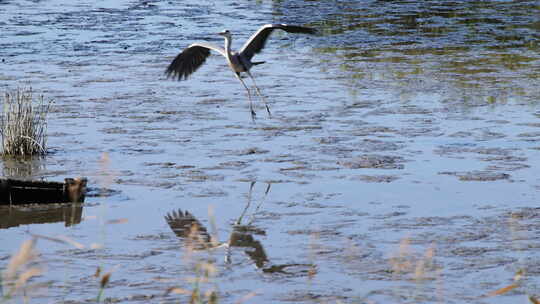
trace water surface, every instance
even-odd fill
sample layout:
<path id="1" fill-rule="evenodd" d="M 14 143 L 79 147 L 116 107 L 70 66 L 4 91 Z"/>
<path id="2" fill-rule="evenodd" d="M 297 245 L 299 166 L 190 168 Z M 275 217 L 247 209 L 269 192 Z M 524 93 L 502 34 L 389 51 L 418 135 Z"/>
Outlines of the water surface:
<path id="1" fill-rule="evenodd" d="M 95 269 L 113 270 L 104 298 L 118 303 L 184 302 L 188 296 L 167 292 L 172 286 L 192 291 L 195 265 L 208 261 L 217 271 L 201 290 L 216 290 L 220 303 L 250 302 L 255 303 L 465 303 L 527 303 L 527 295 L 538 296 L 539 201 L 540 93 L 537 83 L 540 73 L 540 8 L 535 1 L 440 1 L 434 2 L 390 1 L 327 2 L 321 1 L 200 2 L 134 1 L 64 2 L 0 1 L 0 86 L 4 91 L 27 85 L 55 101 L 49 120 L 49 154 L 42 160 L 25 161 L 3 160 L 3 176 L 53 180 L 86 175 L 92 190 L 84 205 L 0 210 L 1 269 L 23 242 L 35 235 L 69 238 L 82 246 L 76 247 L 39 238 L 37 245 L 44 273 L 32 282 L 48 285 L 30 293 L 31 302 L 93 302 L 100 289 Z M 215 34 L 226 27 L 235 33 L 233 46 L 239 48 L 258 26 L 270 22 L 285 22 L 317 27 L 321 34 L 315 37 L 275 33 L 264 52 L 255 59 L 268 62 L 251 70 L 271 106 L 273 117 L 268 119 L 262 104 L 256 102 L 257 122 L 251 123 L 245 92 L 219 56 L 214 56 L 187 82 L 166 81 L 163 71 L 177 53 L 195 40 L 223 43 Z M 231 248 L 191 251 L 181 227 L 186 211 L 200 224 L 204 239 L 214 231 L 219 243 L 231 239 Z M 513 283 L 514 274 L 522 269 L 526 274 L 519 288 L 495 297 L 483 296 Z"/>

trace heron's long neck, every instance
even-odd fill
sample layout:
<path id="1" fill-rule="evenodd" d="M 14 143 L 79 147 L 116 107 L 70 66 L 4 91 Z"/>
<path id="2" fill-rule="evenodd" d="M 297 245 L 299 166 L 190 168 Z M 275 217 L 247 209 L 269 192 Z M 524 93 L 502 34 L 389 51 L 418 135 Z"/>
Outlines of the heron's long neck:
<path id="1" fill-rule="evenodd" d="M 231 59 L 232 55 L 231 46 L 232 40 L 233 39 L 225 35 L 225 51 L 229 60 Z"/>

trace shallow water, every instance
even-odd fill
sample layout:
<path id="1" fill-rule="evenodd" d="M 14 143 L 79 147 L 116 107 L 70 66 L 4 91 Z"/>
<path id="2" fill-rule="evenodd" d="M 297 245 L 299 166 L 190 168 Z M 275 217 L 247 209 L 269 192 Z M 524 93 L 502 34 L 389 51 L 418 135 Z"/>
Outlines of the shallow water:
<path id="1" fill-rule="evenodd" d="M 218 271 L 202 289 L 217 289 L 220 303 L 234 303 L 249 295 L 248 303 L 318 302 L 323 303 L 506 303 L 527 302 L 527 295 L 539 296 L 539 199 L 540 101 L 539 5 L 534 1 L 504 2 L 441 1 L 427 4 L 403 1 L 334 2 L 294 1 L 254 2 L 154 2 L 138 1 L 62 2 L 0 1 L 0 86 L 4 91 L 27 85 L 55 101 L 49 120 L 49 153 L 45 159 L 26 162 L 3 160 L 3 176 L 61 181 L 64 177 L 88 176 L 91 192 L 84 205 L 0 210 L 0 269 L 24 241 L 36 235 L 70 238 L 80 244 L 79 248 L 39 238 L 37 246 L 45 273 L 33 281 L 49 285 L 31 293 L 31 302 L 86 302 L 95 300 L 100 288 L 95 269 L 114 270 L 104 297 L 113 302 L 184 302 L 187 296 L 165 292 L 173 286 L 193 291 L 194 263 L 209 260 Z M 205 40 L 222 43 L 214 34 L 226 27 L 236 34 L 236 48 L 261 24 L 270 22 L 298 23 L 318 28 L 321 34 L 315 37 L 275 33 L 264 52 L 255 59 L 268 62 L 251 70 L 268 101 L 274 117 L 268 118 L 261 103 L 256 102 L 257 122 L 251 123 L 245 92 L 219 56 L 213 57 L 185 83 L 165 79 L 163 72 L 172 58 L 192 41 Z M 188 211 L 210 233 L 214 225 L 220 242 L 233 238 L 231 249 L 223 248 L 190 252 L 185 237 L 165 217 L 179 212 Z M 519 288 L 495 297 L 482 296 L 509 285 L 518 269 L 527 273 Z"/>

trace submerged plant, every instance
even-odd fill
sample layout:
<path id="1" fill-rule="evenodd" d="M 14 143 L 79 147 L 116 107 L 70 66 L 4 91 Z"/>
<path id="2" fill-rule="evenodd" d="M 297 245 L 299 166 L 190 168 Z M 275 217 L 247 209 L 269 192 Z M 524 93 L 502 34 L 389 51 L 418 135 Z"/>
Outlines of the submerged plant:
<path id="1" fill-rule="evenodd" d="M 3 97 L 3 112 L 0 121 L 0 133 L 2 137 L 2 154 L 16 156 L 44 155 L 46 152 L 46 139 L 47 117 L 52 101 L 45 102 L 42 94 L 35 101 L 32 89 L 23 89 L 19 88 L 11 92 L 6 92 Z"/>

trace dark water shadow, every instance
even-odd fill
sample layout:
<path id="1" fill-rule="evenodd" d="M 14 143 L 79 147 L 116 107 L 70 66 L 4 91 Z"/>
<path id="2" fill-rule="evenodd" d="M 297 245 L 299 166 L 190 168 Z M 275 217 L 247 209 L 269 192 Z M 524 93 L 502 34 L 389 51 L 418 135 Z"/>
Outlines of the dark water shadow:
<path id="1" fill-rule="evenodd" d="M 56 204 L 44 206 L 42 205 L 32 205 L 21 207 L 0 207 L 0 229 L 5 229 L 22 225 L 54 223 L 63 222 L 66 227 L 72 226 L 80 223 L 82 218 L 83 204 L 77 203 L 72 203 L 68 204 Z"/>

